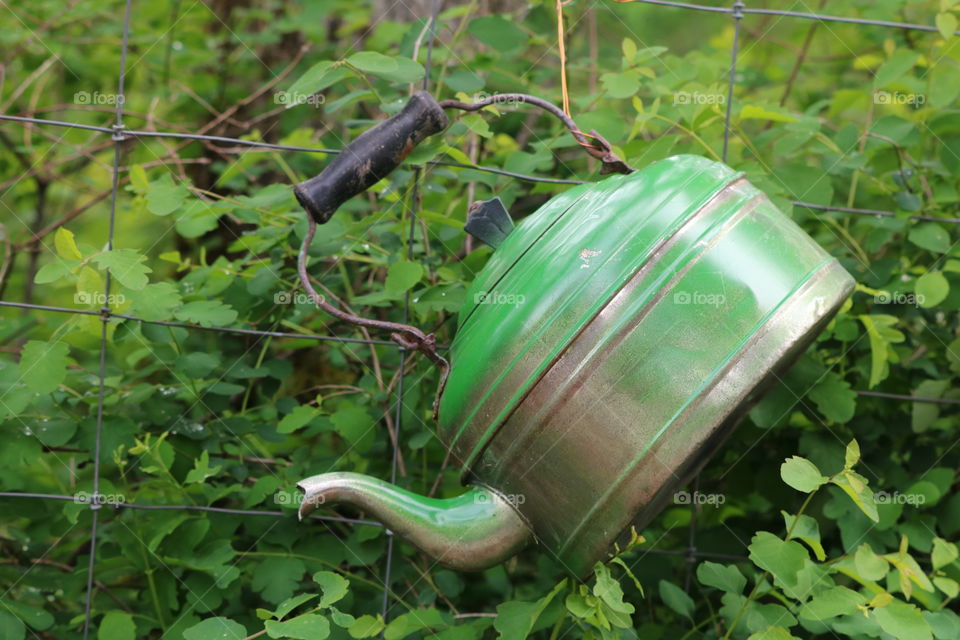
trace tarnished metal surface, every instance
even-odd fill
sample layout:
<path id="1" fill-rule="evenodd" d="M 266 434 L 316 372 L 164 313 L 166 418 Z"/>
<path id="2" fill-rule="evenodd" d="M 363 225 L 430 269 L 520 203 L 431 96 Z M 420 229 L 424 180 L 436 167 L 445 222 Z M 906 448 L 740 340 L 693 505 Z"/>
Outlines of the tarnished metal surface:
<path id="1" fill-rule="evenodd" d="M 456 498 L 438 499 L 422 497 L 383 481 L 360 474 L 343 472 L 322 474 L 305 479 L 296 485 L 305 493 L 299 512 L 301 519 L 320 505 L 349 504 L 379 520 L 389 529 L 407 540 L 444 566 L 463 571 L 481 570 L 497 564 L 513 555 L 532 539 L 531 531 L 501 493 L 483 486 L 474 486 Z"/>
<path id="2" fill-rule="evenodd" d="M 522 517 L 493 516 L 481 530 L 493 540 L 483 542 L 466 519 L 456 534 L 458 518 L 410 517 L 412 497 L 377 502 L 376 493 L 397 491 L 375 481 L 358 494 L 347 492 L 342 498 L 397 522 L 414 542 L 435 556 L 464 533 L 486 562 L 530 538 L 518 528 L 527 522 L 544 550 L 577 576 L 587 573 L 631 523 L 645 525 L 720 444 L 776 370 L 804 350 L 853 289 L 853 278 L 760 192 L 728 167 L 701 158 L 683 156 L 662 161 L 635 173 L 567 191 L 517 226 L 499 247 L 470 290 L 451 351 L 453 367 L 439 408 L 440 426 L 467 481 L 495 488 L 503 506 Z M 460 502 L 434 506 L 458 512 Z M 466 567 L 470 559 L 459 557 L 455 566 Z"/>
<path id="3" fill-rule="evenodd" d="M 558 213 L 549 206 L 520 223 L 494 256 L 500 261 L 509 262 L 514 255 L 519 257 L 497 282 L 488 282 L 482 275 L 469 289 L 463 314 L 469 315 L 458 331 L 450 355 L 458 364 L 452 372 L 440 404 L 440 426 L 461 462 L 467 465 L 534 383 L 586 325 L 624 285 L 657 247 L 668 241 L 684 223 L 739 176 L 727 167 L 691 155 L 658 162 L 629 176 L 614 176 L 594 185 L 552 224 L 540 222 L 543 212 L 552 217 Z"/>

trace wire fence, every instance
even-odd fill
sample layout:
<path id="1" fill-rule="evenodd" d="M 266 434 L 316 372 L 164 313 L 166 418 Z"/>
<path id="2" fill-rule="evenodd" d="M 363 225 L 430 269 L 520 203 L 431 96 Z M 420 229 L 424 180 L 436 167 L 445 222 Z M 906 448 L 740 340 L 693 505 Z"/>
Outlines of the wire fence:
<path id="1" fill-rule="evenodd" d="M 96 414 L 92 494 L 83 500 L 92 511 L 84 620 L 84 639 L 90 637 L 92 604 L 95 582 L 97 536 L 101 510 L 106 506 L 114 509 L 192 511 L 249 516 L 288 517 L 287 512 L 188 505 L 149 505 L 107 500 L 100 492 L 101 439 L 106 391 L 107 328 L 110 321 L 116 319 L 194 330 L 251 336 L 388 346 L 401 350 L 395 393 L 395 437 L 391 449 L 391 480 L 396 482 L 399 454 L 405 369 L 407 355 L 402 347 L 391 341 L 329 335 L 315 335 L 242 328 L 209 327 L 191 323 L 151 320 L 113 312 L 106 306 L 98 311 L 0 300 L 0 307 L 28 309 L 35 311 L 98 316 L 101 320 L 98 378 L 99 390 Z M 233 144 L 238 146 L 271 150 L 325 154 L 338 154 L 338 149 L 289 145 L 211 135 L 165 131 L 146 131 L 127 128 L 123 121 L 124 92 L 132 0 L 126 0 L 122 28 L 115 124 L 107 127 L 57 120 L 0 114 L 0 120 L 28 126 L 49 126 L 86 130 L 110 135 L 114 145 L 107 250 L 113 246 L 121 167 L 120 161 L 124 143 L 130 139 L 168 138 Z M 734 28 L 728 77 L 722 159 L 727 160 L 732 129 L 731 124 L 737 79 L 737 59 L 740 49 L 742 19 L 751 15 L 767 15 L 824 22 L 834 22 L 893 29 L 938 32 L 936 26 L 805 12 L 748 7 L 745 2 L 738 0 L 728 7 L 710 6 L 667 0 L 627 0 L 628 2 L 729 16 Z M 702 558 L 744 562 L 744 556 L 700 551 L 696 544 L 698 504 L 691 500 L 691 516 L 688 531 L 688 547 L 684 550 L 649 548 L 643 553 L 683 557 L 687 562 L 685 587 L 689 592 L 694 566 Z M 427 164 L 481 171 L 530 182 L 581 185 L 587 181 L 529 175 L 487 166 L 431 159 Z M 387 529 L 387 546 L 383 576 L 382 614 L 385 621 L 389 618 L 394 544 L 392 533 Z M 793 200 L 795 206 L 813 210 L 879 217 L 900 217 L 893 211 L 830 206 Z M 417 224 L 418 180 L 421 169 L 417 166 L 410 197 L 410 225 L 407 241 L 407 258 L 414 259 L 413 246 Z M 921 397 L 873 391 L 857 391 L 859 395 L 899 401 L 960 405 L 960 400 Z M 428 43 L 423 88 L 427 90 L 438 15 L 443 0 L 434 0 L 428 22 Z M 0 497 L 77 502 L 77 496 L 22 492 L 0 492 Z M 383 527 L 379 522 L 335 516 L 312 515 L 312 519 L 344 524 Z M 960 218 L 911 215 L 913 219 L 960 224 Z M 404 303 L 404 322 L 409 321 L 410 295 L 408 291 Z M 109 272 L 105 279 L 105 298 L 110 296 L 111 278 Z M 696 492 L 700 481 L 696 477 L 691 488 Z"/>

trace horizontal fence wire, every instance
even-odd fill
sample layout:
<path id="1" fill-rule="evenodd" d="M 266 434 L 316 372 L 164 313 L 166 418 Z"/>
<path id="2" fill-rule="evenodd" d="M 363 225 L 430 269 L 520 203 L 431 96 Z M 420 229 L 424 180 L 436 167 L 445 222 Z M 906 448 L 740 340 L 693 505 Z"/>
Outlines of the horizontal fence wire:
<path id="1" fill-rule="evenodd" d="M 670 7 L 705 12 L 747 15 L 770 15 L 811 20 L 822 22 L 832 22 L 910 30 L 933 32 L 939 32 L 937 26 L 903 22 L 840 16 L 811 12 L 747 7 L 744 3 L 738 2 L 730 7 L 711 6 L 667 0 L 617 0 L 629 4 L 646 4 Z M 954 34 L 960 34 L 959 30 Z"/>
<path id="2" fill-rule="evenodd" d="M 65 121 L 0 114 L 0 120 L 31 124 L 73 128 L 108 134 L 123 141 L 126 137 L 137 138 L 171 138 L 201 141 L 229 143 L 234 145 L 273 150 L 281 150 L 334 155 L 339 154 L 340 150 L 317 147 L 310 147 L 263 142 L 220 136 L 177 132 L 136 130 L 123 127 L 106 127 L 74 123 Z M 439 160 L 430 160 L 426 164 L 436 166 L 442 166 L 469 169 L 500 175 L 529 182 L 576 185 L 586 183 L 579 180 L 542 177 L 513 172 L 492 167 Z"/>
<path id="3" fill-rule="evenodd" d="M 123 501 L 116 501 L 105 499 L 104 494 L 80 494 L 74 495 L 20 492 L 0 492 L 0 498 L 27 498 L 71 502 L 79 504 L 85 504 L 112 507 L 116 509 L 186 511 L 207 512 L 225 514 L 259 516 L 290 517 L 290 512 L 278 511 L 254 510 L 194 505 L 163 504 L 159 505 L 131 503 Z M 312 520 L 369 526 L 384 527 L 380 522 L 336 516 L 327 516 L 312 514 L 304 517 Z"/>
<path id="4" fill-rule="evenodd" d="M 227 137 L 173 132 L 152 132 L 121 129 L 123 135 L 142 137 L 169 137 L 194 140 L 227 142 L 238 145 L 271 149 L 326 154 L 339 154 L 339 150 L 268 143 Z M 827 205 L 794 200 L 790 202 L 794 206 L 813 210 L 879 217 L 896 217 L 926 221 L 960 224 L 960 217 L 943 217 L 911 214 L 905 215 L 894 211 Z M 472 165 L 448 161 L 432 160 L 425 164 L 436 166 L 445 166 L 491 173 L 529 182 L 576 185 L 588 184 L 592 181 L 585 180 L 551 178 L 518 173 L 480 165 Z M 116 134 L 117 129 L 45 119 L 32 118 L 0 114 L 0 121 L 8 121 L 34 124 L 77 128 L 112 134 Z M 725 127 L 725 149 L 729 138 L 729 121 Z M 631 0 L 635 2 L 650 2 L 653 0 Z"/>
<path id="5" fill-rule="evenodd" d="M 249 148 L 334 155 L 341 152 L 337 149 L 280 144 L 222 136 L 166 131 L 147 131 L 127 128 L 122 121 L 122 99 L 117 107 L 115 124 L 108 127 L 59 120 L 4 114 L 0 114 L 0 120 L 28 126 L 51 126 L 109 134 L 114 141 L 113 185 L 111 195 L 111 228 L 108 242 L 112 243 L 112 222 L 116 207 L 120 153 L 123 142 L 129 139 L 167 138 L 236 145 Z M 82 497 L 48 493 L 0 492 L 0 499 L 32 499 L 88 503 L 93 512 L 84 623 L 84 638 L 90 636 L 96 547 L 97 512 L 103 507 L 147 511 L 190 511 L 249 516 L 290 517 L 287 512 L 192 505 L 162 504 L 158 505 L 111 501 L 99 491 L 99 449 L 97 445 L 93 492 Z M 104 329 L 101 334 L 100 397 L 96 435 L 99 444 L 105 388 L 103 367 L 106 350 L 106 325 L 113 318 L 157 325 L 228 334 L 389 346 L 404 349 L 392 341 L 224 327 L 210 327 L 182 322 L 149 320 L 105 309 L 98 311 L 0 300 L 0 307 L 16 308 L 102 317 Z M 712 6 L 668 0 L 628 0 L 628 4 L 633 3 L 728 15 L 734 20 L 735 32 L 739 36 L 739 22 L 747 15 L 769 15 L 799 19 L 931 32 L 938 32 L 937 26 L 775 9 L 753 8 L 738 0 L 728 7 Z M 693 563 L 704 557 L 741 563 L 749 558 L 732 554 L 704 552 L 696 548 L 696 505 L 691 502 L 692 513 L 687 550 L 643 549 L 644 554 L 684 557 L 688 561 L 687 582 L 688 591 Z M 897 217 L 928 221 L 960 224 L 960 218 L 901 214 L 893 211 L 824 205 L 792 200 L 793 206 L 819 211 L 879 217 Z M 508 171 L 493 167 L 440 160 L 431 160 L 424 164 L 480 171 L 534 183 L 580 185 L 589 181 L 536 176 Z M 724 130 L 724 159 L 731 133 L 730 121 L 736 81 L 736 69 L 739 38 L 735 36 L 731 51 L 727 109 Z M 862 396 L 912 402 L 960 405 L 960 400 L 914 396 L 874 391 L 855 391 Z M 123 27 L 118 93 L 122 97 L 132 0 L 127 0 Z M 311 519 L 345 524 L 384 527 L 381 523 L 368 520 L 313 514 Z M 384 578 L 384 615 L 387 611 L 391 567 L 388 560 Z M 416 202 L 413 197 L 408 253 L 412 244 Z M 435 22 L 442 0 L 434 0 L 431 21 Z M 402 377 L 397 400 L 398 432 L 402 389 Z M 393 443 L 393 476 L 399 443 Z M 433 33 L 431 28 L 427 72 L 433 43 Z M 403 309 L 409 315 L 409 297 Z"/>

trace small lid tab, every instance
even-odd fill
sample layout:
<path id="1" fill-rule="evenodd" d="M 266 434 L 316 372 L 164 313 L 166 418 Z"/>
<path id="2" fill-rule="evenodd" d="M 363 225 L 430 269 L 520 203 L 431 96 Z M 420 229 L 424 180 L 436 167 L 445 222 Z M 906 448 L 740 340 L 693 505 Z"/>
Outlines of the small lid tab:
<path id="1" fill-rule="evenodd" d="M 464 230 L 478 240 L 495 249 L 499 247 L 505 239 L 514 229 L 514 223 L 499 197 L 495 197 L 486 201 L 477 201 L 471 204 L 468 211 L 468 219 Z"/>

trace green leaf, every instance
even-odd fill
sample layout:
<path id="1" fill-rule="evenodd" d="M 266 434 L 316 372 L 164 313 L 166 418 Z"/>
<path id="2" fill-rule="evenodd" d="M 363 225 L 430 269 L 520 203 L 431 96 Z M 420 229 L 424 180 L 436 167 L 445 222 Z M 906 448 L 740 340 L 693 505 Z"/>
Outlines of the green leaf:
<path id="1" fill-rule="evenodd" d="M 752 539 L 748 548 L 750 552 L 749 557 L 758 566 L 786 583 L 792 583 L 808 558 L 806 550 L 798 543 L 794 541 L 785 541 L 768 532 L 759 531 Z"/>
<path id="2" fill-rule="evenodd" d="M 382 619 L 379 616 L 375 617 L 367 614 L 359 617 L 354 624 L 349 627 L 348 631 L 351 638 L 366 638 L 376 636 L 383 630 L 384 626 Z"/>
<path id="3" fill-rule="evenodd" d="M 887 575 L 890 565 L 881 557 L 874 553 L 869 544 L 861 544 L 854 557 L 855 565 L 858 574 L 866 580 L 873 581 L 878 581 L 883 579 Z"/>
<path id="4" fill-rule="evenodd" d="M 946 594 L 948 598 L 953 599 L 960 595 L 960 583 L 949 578 L 943 577 L 934 577 L 932 581 L 936 588 Z"/>
<path id="5" fill-rule="evenodd" d="M 714 587 L 723 591 L 741 594 L 746 584 L 746 579 L 735 565 L 724 565 L 708 561 L 702 561 L 697 568 L 697 577 L 700 582 L 705 585 Z"/>
<path id="6" fill-rule="evenodd" d="M 38 284 L 44 284 L 54 282 L 64 277 L 68 276 L 71 272 L 69 266 L 59 261 L 43 265 L 37 272 L 34 278 L 34 282 Z"/>
<path id="7" fill-rule="evenodd" d="M 363 451 L 372 443 L 374 434 L 374 421 L 364 408 L 350 405 L 339 409 L 329 417 L 337 432 L 352 445 Z"/>
<path id="8" fill-rule="evenodd" d="M 420 63 L 409 58 L 403 57 L 393 58 L 397 66 L 395 70 L 388 72 L 374 74 L 395 83 L 407 84 L 416 82 L 422 79 L 425 74 L 425 69 Z M 330 107 L 327 110 L 329 113 Z"/>
<path id="9" fill-rule="evenodd" d="M 604 89 L 611 98 L 622 99 L 633 96 L 639 89 L 640 85 L 639 76 L 635 72 L 625 71 L 616 73 L 606 73 L 601 76 L 601 80 L 604 86 Z"/>
<path id="10" fill-rule="evenodd" d="M 129 176 L 130 180 L 130 184 L 136 194 L 143 195 L 149 189 L 149 180 L 146 172 L 142 165 L 137 164 L 130 167 Z"/>
<path id="11" fill-rule="evenodd" d="M 931 559 L 934 569 L 938 570 L 954 562 L 960 555 L 956 545 L 936 536 L 933 540 L 933 545 Z"/>
<path id="12" fill-rule="evenodd" d="M 593 594 L 601 600 L 612 611 L 629 616 L 635 610 L 632 604 L 624 602 L 624 594 L 620 583 L 611 576 L 609 568 L 599 562 L 595 568 L 596 581 L 593 590 Z"/>
<path id="13" fill-rule="evenodd" d="M 566 579 L 557 584 L 551 592 L 535 602 L 522 602 L 514 601 L 502 603 L 497 606 L 497 616 L 494 622 L 494 627 L 499 633 L 498 640 L 523 640 L 528 637 L 536 621 L 552 600 L 566 585 Z"/>
<path id="14" fill-rule="evenodd" d="M 672 610 L 691 620 L 694 609 L 694 602 L 684 591 L 675 585 L 665 580 L 659 580 L 659 590 L 660 596 L 664 603 Z"/>
<path id="15" fill-rule="evenodd" d="M 951 244 L 949 233 L 938 224 L 933 222 L 926 222 L 918 224 L 911 229 L 908 234 L 908 238 L 910 242 L 919 247 L 935 253 L 946 253 L 950 250 Z"/>
<path id="16" fill-rule="evenodd" d="M 131 249 L 115 249 L 95 255 L 92 261 L 102 268 L 108 269 L 111 275 L 121 284 L 128 289 L 135 290 L 143 289 L 148 283 L 147 274 L 151 272 L 150 268 L 145 265 L 146 258 L 135 250 Z"/>
<path id="17" fill-rule="evenodd" d="M 215 617 L 206 619 L 198 624 L 186 629 L 183 633 L 184 640 L 244 640 L 248 634 L 244 626 L 226 617 Z"/>
<path id="18" fill-rule="evenodd" d="M 960 96 L 960 66 L 948 57 L 938 59 L 933 69 L 929 74 L 929 106 L 939 109 L 951 106 Z"/>
<path id="19" fill-rule="evenodd" d="M 126 296 L 131 300 L 133 315 L 149 321 L 162 321 L 169 320 L 173 315 L 173 309 L 180 305 L 182 300 L 176 285 L 171 282 L 150 283 L 142 289 L 126 292 Z"/>
<path id="20" fill-rule="evenodd" d="M 929 624 L 920 609 L 913 605 L 897 600 L 887 606 L 873 611 L 873 616 L 883 631 L 889 634 L 898 640 L 932 640 L 932 631 Z"/>
<path id="21" fill-rule="evenodd" d="M 166 216 L 180 208 L 189 194 L 188 189 L 181 184 L 175 184 L 169 174 L 165 174 L 162 178 L 151 183 L 146 194 L 146 205 L 149 212 L 159 216 Z"/>
<path id="22" fill-rule="evenodd" d="M 898 317 L 880 314 L 871 314 L 869 315 L 859 315 L 859 319 L 867 331 L 871 349 L 871 370 L 869 387 L 872 388 L 887 377 L 889 373 L 889 367 L 888 363 L 891 355 L 891 344 L 903 342 L 905 338 L 904 334 L 892 328 L 898 323 Z"/>
<path id="23" fill-rule="evenodd" d="M 844 472 L 832 478 L 831 482 L 842 489 L 854 502 L 866 516 L 875 522 L 879 522 L 879 518 L 873 493 L 870 490 L 866 479 L 854 472 L 846 469 Z"/>
<path id="24" fill-rule="evenodd" d="M 17 602 L 7 598 L 2 602 L 4 607 L 32 629 L 39 631 L 43 631 L 48 629 L 55 623 L 55 619 L 51 613 L 37 606 L 33 606 L 22 602 Z M 2 623 L 0 623 L 0 629 L 2 629 Z"/>
<path id="25" fill-rule="evenodd" d="M 210 468 L 209 463 L 209 452 L 204 450 L 199 458 L 195 460 L 194 468 L 188 472 L 184 480 L 185 484 L 203 483 L 208 478 L 213 476 L 221 470 L 220 466 Z"/>
<path id="26" fill-rule="evenodd" d="M 781 477 L 785 483 L 795 489 L 804 493 L 809 493 L 814 491 L 829 480 L 822 475 L 816 465 L 805 458 L 796 456 L 787 459 L 781 466 L 780 471 Z"/>
<path id="27" fill-rule="evenodd" d="M 796 118 L 788 114 L 770 110 L 756 105 L 747 104 L 742 107 L 739 114 L 740 120 L 756 119 L 773 121 L 778 122 L 795 122 Z"/>
<path id="28" fill-rule="evenodd" d="M 926 273 L 918 278 L 916 285 L 917 300 L 920 306 L 924 308 L 929 308 L 937 306 L 946 299 L 949 294 L 950 288 L 949 283 L 943 274 L 938 271 Z"/>
<path id="29" fill-rule="evenodd" d="M 937 14 L 935 21 L 936 27 L 943 38 L 949 40 L 956 33 L 958 26 L 958 19 L 953 13 L 947 12 Z"/>
<path id="30" fill-rule="evenodd" d="M 914 433 L 923 433 L 940 417 L 940 405 L 934 402 L 912 402 L 911 427 Z M 941 398 L 950 386 L 950 379 L 944 380 L 924 380 L 917 387 L 912 395 L 918 398 L 935 399 Z"/>
<path id="31" fill-rule="evenodd" d="M 813 518 L 802 513 L 798 518 L 784 511 L 781 511 L 785 524 L 786 530 L 790 532 L 790 538 L 800 539 L 810 547 L 818 561 L 823 562 L 826 558 L 825 550 L 822 547 L 818 522 Z"/>
<path id="32" fill-rule="evenodd" d="M 829 372 L 809 391 L 808 396 L 813 400 L 824 417 L 832 422 L 842 424 L 848 422 L 855 415 L 857 395 L 851 388 L 850 384 L 834 372 Z"/>
<path id="33" fill-rule="evenodd" d="M 786 629 L 780 626 L 770 626 L 749 636 L 748 640 L 799 640 L 794 636 Z"/>
<path id="34" fill-rule="evenodd" d="M 277 428 L 278 433 L 285 434 L 291 433 L 305 426 L 318 415 L 318 411 L 315 407 L 308 405 L 301 405 L 296 407 L 289 413 L 282 418 Z"/>
<path id="35" fill-rule="evenodd" d="M 484 138 L 491 138 L 493 134 L 488 122 L 479 114 L 476 113 L 464 115 L 459 120 L 469 128 L 473 132 Z"/>
<path id="36" fill-rule="evenodd" d="M 272 638 L 288 638 L 294 640 L 323 640 L 330 635 L 330 627 L 329 622 L 324 616 L 315 614 L 305 614 L 286 621 L 267 620 L 265 624 L 268 636 Z"/>
<path id="37" fill-rule="evenodd" d="M 61 226 L 56 232 L 54 238 L 54 242 L 57 253 L 60 257 L 70 260 L 81 260 L 83 257 L 76 245 L 74 235 L 72 232 Z"/>
<path id="38" fill-rule="evenodd" d="M 135 640 L 136 636 L 136 628 L 132 616 L 126 612 L 114 610 L 105 614 L 100 623 L 97 635 L 98 640 Z"/>
<path id="39" fill-rule="evenodd" d="M 23 622 L 15 615 L 4 609 L 0 608 L 0 640 L 23 640 L 26 636 L 26 628 Z"/>
<path id="40" fill-rule="evenodd" d="M 880 89 L 888 85 L 901 79 L 907 72 L 911 70 L 916 62 L 919 58 L 919 54 L 909 49 L 902 49 L 897 51 L 885 62 L 880 67 L 877 71 L 874 78 L 874 89 Z"/>
<path id="41" fill-rule="evenodd" d="M 930 611 L 924 612 L 924 616 L 930 625 L 935 638 L 939 640 L 954 640 L 960 637 L 960 619 L 954 611 L 946 610 L 943 610 L 934 612 Z"/>
<path id="42" fill-rule="evenodd" d="M 422 265 L 416 262 L 401 260 L 390 265 L 385 284 L 386 290 L 394 294 L 398 294 L 406 292 L 418 283 L 422 277 L 424 272 Z"/>
<path id="43" fill-rule="evenodd" d="M 512 22 L 498 15 L 475 18 L 469 24 L 466 30 L 484 44 L 502 53 L 513 49 L 527 42 L 528 38 L 527 34 Z"/>
<path id="44" fill-rule="evenodd" d="M 838 616 L 856 613 L 858 605 L 863 605 L 868 601 L 864 596 L 848 588 L 841 586 L 835 586 L 819 593 L 803 605 L 799 613 L 799 617 L 808 620 L 821 621 Z"/>
<path id="45" fill-rule="evenodd" d="M 254 571 L 251 586 L 254 590 L 262 594 L 263 598 L 272 603 L 280 603 L 292 596 L 306 570 L 305 566 L 300 559 L 289 557 L 271 558 L 260 563 Z"/>
<path id="46" fill-rule="evenodd" d="M 861 452 L 859 444 L 857 440 L 853 438 L 847 445 L 845 449 L 845 455 L 844 468 L 848 470 L 853 468 L 859 461 L 861 456 Z"/>
<path id="47" fill-rule="evenodd" d="M 347 60 L 349 64 L 366 73 L 383 74 L 389 73 L 398 69 L 398 65 L 395 59 L 377 52 L 369 51 L 361 51 L 350 56 Z"/>
<path id="48" fill-rule="evenodd" d="M 279 98 L 291 105 L 298 101 L 325 89 L 342 80 L 355 74 L 349 68 L 331 61 L 321 61 L 309 68 L 297 81 L 293 83 L 285 94 L 278 94 L 275 99 Z"/>
<path id="49" fill-rule="evenodd" d="M 323 591 L 323 595 L 318 605 L 320 607 L 328 607 L 344 598 L 349 591 L 349 581 L 336 573 L 328 571 L 321 571 L 313 574 L 313 581 L 319 585 Z"/>
<path id="50" fill-rule="evenodd" d="M 65 379 L 67 370 L 69 348 L 67 344 L 62 342 L 51 343 L 43 341 L 31 340 L 26 343 L 22 350 L 19 366 L 20 378 L 32 392 L 45 394 L 55 391 Z"/>
<path id="51" fill-rule="evenodd" d="M 217 300 L 202 300 L 188 303 L 175 312 L 175 316 L 178 320 L 195 323 L 205 327 L 216 327 L 229 325 L 235 321 L 238 313 L 229 306 Z"/>
<path id="52" fill-rule="evenodd" d="M 399 640 L 408 636 L 417 631 L 425 629 L 442 627 L 448 625 L 444 616 L 434 607 L 423 609 L 415 609 L 396 618 L 389 623 L 384 632 L 384 640 Z"/>

